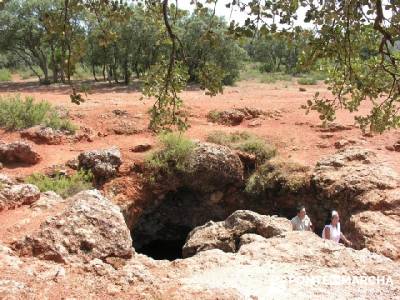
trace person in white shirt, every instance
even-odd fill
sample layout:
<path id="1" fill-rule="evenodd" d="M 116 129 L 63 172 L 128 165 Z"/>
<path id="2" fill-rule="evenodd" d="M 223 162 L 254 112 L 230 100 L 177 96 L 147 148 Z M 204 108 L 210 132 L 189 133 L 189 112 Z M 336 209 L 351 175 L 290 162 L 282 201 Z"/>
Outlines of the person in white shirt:
<path id="1" fill-rule="evenodd" d="M 291 219 L 292 227 L 294 231 L 312 231 L 312 224 L 310 218 L 307 216 L 305 207 L 303 206 L 299 206 L 297 209 L 297 215 L 293 218 Z"/>
<path id="2" fill-rule="evenodd" d="M 340 221 L 339 215 L 337 211 L 333 210 L 331 214 L 330 224 L 326 225 L 325 226 L 322 232 L 322 238 L 325 239 L 334 241 L 338 244 L 341 239 L 346 245 L 351 246 L 352 244 L 342 233 L 340 228 L 340 224 L 339 219 Z"/>

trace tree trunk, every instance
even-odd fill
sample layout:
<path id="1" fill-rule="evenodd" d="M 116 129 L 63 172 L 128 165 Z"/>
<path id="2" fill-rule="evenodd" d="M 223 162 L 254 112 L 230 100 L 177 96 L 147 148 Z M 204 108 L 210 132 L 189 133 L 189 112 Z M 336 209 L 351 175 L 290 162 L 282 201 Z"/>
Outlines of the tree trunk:
<path id="1" fill-rule="evenodd" d="M 92 73 L 95 81 L 98 82 L 98 80 L 96 76 L 95 64 L 93 62 L 92 64 Z"/>
<path id="2" fill-rule="evenodd" d="M 51 42 L 51 59 L 52 63 L 53 79 L 53 83 L 57 83 L 58 81 L 58 68 L 57 63 L 55 57 L 55 51 L 54 46 Z"/>

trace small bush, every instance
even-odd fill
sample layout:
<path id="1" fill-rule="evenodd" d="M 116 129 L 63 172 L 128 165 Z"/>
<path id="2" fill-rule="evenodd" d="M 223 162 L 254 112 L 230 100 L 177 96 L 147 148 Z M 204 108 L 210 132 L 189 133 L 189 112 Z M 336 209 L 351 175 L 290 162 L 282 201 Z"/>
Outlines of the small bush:
<path id="1" fill-rule="evenodd" d="M 173 133 L 168 133 L 160 136 L 160 141 L 164 147 L 162 149 L 152 153 L 150 157 L 146 160 L 146 164 L 152 169 L 156 170 L 160 170 L 168 172 L 173 170 L 182 171 L 186 171 L 186 160 L 193 150 L 195 146 L 194 142 L 181 136 L 181 135 Z"/>
<path id="2" fill-rule="evenodd" d="M 208 122 L 209 121 L 213 123 L 219 123 L 221 118 L 221 112 L 220 112 L 216 110 L 211 110 L 207 115 Z"/>
<path id="3" fill-rule="evenodd" d="M 86 190 L 93 188 L 93 176 L 91 172 L 81 170 L 74 174 L 70 176 L 66 176 L 61 174 L 57 174 L 53 177 L 49 177 L 45 175 L 41 174 L 33 174 L 26 178 L 26 182 L 35 185 L 39 188 L 41 192 L 52 191 L 58 194 L 64 198 L 66 198 L 76 194 L 81 191 Z"/>
<path id="4" fill-rule="evenodd" d="M 253 154 L 256 156 L 256 160 L 257 164 L 260 164 L 276 155 L 276 150 L 274 146 L 268 144 L 264 141 L 258 137 L 252 134 L 245 132 L 226 133 L 221 131 L 215 131 L 207 136 L 207 141 L 213 143 L 227 146 L 233 149 Z"/>
<path id="5" fill-rule="evenodd" d="M 0 70 L 0 82 L 11 81 L 12 77 L 10 76 L 12 75 L 10 71 L 7 69 L 3 68 L 1 69 Z"/>
<path id="6" fill-rule="evenodd" d="M 0 97 L 0 126 L 10 130 L 22 129 L 31 127 L 37 125 L 45 125 L 55 129 L 69 130 L 71 133 L 75 132 L 76 128 L 67 118 L 61 118 L 51 104 L 45 101 L 35 102 L 32 97 L 26 97 L 23 101 L 18 94 L 17 96 L 4 97 Z"/>
<path id="7" fill-rule="evenodd" d="M 304 78 L 300 78 L 297 80 L 298 84 L 305 85 L 313 85 L 317 84 L 317 79 L 316 79 L 313 77 L 302 77 Z"/>
<path id="8" fill-rule="evenodd" d="M 44 124 L 45 126 L 50 127 L 54 129 L 67 131 L 68 132 L 72 134 L 73 133 L 77 130 L 77 126 L 70 122 L 70 120 L 65 118 L 61 118 L 57 112 L 55 111 L 51 111 L 46 119 L 45 118 Z"/>
<path id="9" fill-rule="evenodd" d="M 309 167 L 292 162 L 285 161 L 281 159 L 275 159 L 265 163 L 257 169 L 255 173 L 247 180 L 245 191 L 249 194 L 256 196 L 260 196 L 269 190 L 274 191 L 295 193 L 300 191 L 307 185 L 309 177 L 308 176 Z"/>

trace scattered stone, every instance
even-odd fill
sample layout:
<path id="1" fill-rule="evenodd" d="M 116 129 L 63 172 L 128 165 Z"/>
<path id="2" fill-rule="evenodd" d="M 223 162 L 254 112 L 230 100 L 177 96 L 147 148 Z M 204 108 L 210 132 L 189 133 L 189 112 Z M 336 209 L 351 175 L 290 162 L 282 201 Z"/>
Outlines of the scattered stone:
<path id="1" fill-rule="evenodd" d="M 224 221 L 216 223 L 211 221 L 204 225 L 193 229 L 189 234 L 182 251 L 184 257 L 190 257 L 201 251 L 213 249 L 219 249 L 225 252 L 237 252 L 242 235 L 249 233 L 254 233 L 265 238 L 270 238 L 292 230 L 291 224 L 289 220 L 285 218 L 281 218 L 274 216 L 264 216 L 251 211 L 241 210 L 235 212 Z"/>
<path id="2" fill-rule="evenodd" d="M 215 111 L 210 111 L 207 117 L 209 121 L 215 123 L 224 125 L 235 126 L 240 124 L 245 118 L 245 114 L 239 111 L 235 110 L 216 111 L 214 110 Z"/>
<path id="3" fill-rule="evenodd" d="M 116 109 L 111 112 L 116 116 L 128 116 L 129 114 L 126 110 Z"/>
<path id="4" fill-rule="evenodd" d="M 318 127 L 320 132 L 335 132 L 351 130 L 353 129 L 353 126 L 347 125 L 343 125 L 339 124 L 332 122 L 334 123 L 329 123 L 316 126 Z"/>
<path id="5" fill-rule="evenodd" d="M 139 144 L 130 148 L 130 151 L 133 152 L 144 152 L 149 151 L 152 147 L 152 145 L 147 143 L 142 143 L 144 144 Z"/>
<path id="6" fill-rule="evenodd" d="M 304 92 L 308 90 L 305 89 L 307 88 L 301 87 L 299 89 L 300 92 Z"/>
<path id="7" fill-rule="evenodd" d="M 262 125 L 262 121 L 260 119 L 257 119 L 250 121 L 248 125 L 248 127 L 260 127 Z"/>
<path id="8" fill-rule="evenodd" d="M 16 163 L 35 164 L 39 162 L 41 158 L 39 154 L 33 151 L 30 145 L 22 141 L 18 141 L 7 144 L 0 141 L 0 162 L 5 163 Z"/>
<path id="9" fill-rule="evenodd" d="M 29 184 L 15 184 L 17 185 L 6 186 L 0 189 L 0 211 L 4 209 L 14 209 L 20 206 L 25 205 L 29 205 L 37 201 L 40 197 L 40 190 L 36 186 Z"/>
<path id="10" fill-rule="evenodd" d="M 257 118 L 267 115 L 267 113 L 262 110 L 255 108 L 243 107 L 245 108 L 235 108 L 235 110 L 244 114 L 246 120 L 256 119 Z"/>
<path id="11" fill-rule="evenodd" d="M 63 134 L 60 130 L 56 130 L 49 127 L 37 126 L 33 127 L 32 127 L 25 130 L 20 133 L 21 137 L 32 141 L 36 143 L 37 144 L 58 145 L 62 144 L 63 140 Z"/>
<path id="12" fill-rule="evenodd" d="M 40 230 L 32 235 L 28 235 L 23 239 L 12 244 L 13 248 L 22 256 L 35 256 L 41 259 L 64 263 L 74 261 L 88 261 L 98 258 L 103 260 L 113 257 L 126 259 L 131 257 L 133 253 L 131 236 L 119 207 L 113 204 L 107 199 L 102 196 L 99 191 L 94 190 L 82 192 L 69 199 L 70 206 L 61 214 L 49 219 L 41 225 Z"/>
<path id="13" fill-rule="evenodd" d="M 131 135 L 141 133 L 143 130 L 140 129 L 135 125 L 131 122 L 125 121 L 126 120 L 122 120 L 117 123 L 118 124 L 113 125 L 112 132 L 113 132 L 118 135 Z"/>
<path id="14" fill-rule="evenodd" d="M 114 147 L 109 149 L 88 151 L 81 153 L 78 157 L 79 165 L 79 169 L 91 170 L 97 181 L 98 182 L 103 182 L 108 179 L 114 177 L 117 173 L 119 168 L 122 163 L 121 158 L 121 154 L 118 148 Z"/>
<path id="15" fill-rule="evenodd" d="M 352 140 L 341 139 L 341 140 L 335 142 L 334 145 L 336 149 L 341 149 L 347 146 L 356 144 L 356 141 Z"/>
<path id="16" fill-rule="evenodd" d="M 69 160 L 66 162 L 66 166 L 72 169 L 73 170 L 78 170 L 79 168 L 79 160 L 77 159 L 72 159 L 70 160 Z"/>

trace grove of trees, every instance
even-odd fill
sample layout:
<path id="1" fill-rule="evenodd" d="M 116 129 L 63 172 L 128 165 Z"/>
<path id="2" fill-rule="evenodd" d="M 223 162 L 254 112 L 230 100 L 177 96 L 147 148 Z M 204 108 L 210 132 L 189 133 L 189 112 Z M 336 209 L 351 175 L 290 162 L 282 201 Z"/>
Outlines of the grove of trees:
<path id="1" fill-rule="evenodd" d="M 318 94 L 303 107 L 308 111 L 315 110 L 320 114 L 321 120 L 334 121 L 336 111 L 341 108 L 354 112 L 367 100 L 372 108 L 367 115 L 359 115 L 356 119 L 360 126 L 379 132 L 400 126 L 399 107 L 400 93 L 399 70 L 400 56 L 398 47 L 400 38 L 400 0 L 346 1 L 325 0 L 319 1 L 297 0 L 190 0 L 191 12 L 179 9 L 179 0 L 133 0 L 129 1 L 93 0 L 0 0 L 0 63 L 7 67 L 22 65 L 35 73 L 42 83 L 63 82 L 69 83 L 80 65 L 90 70 L 95 80 L 129 83 L 133 76 L 143 80 L 143 95 L 155 98 L 151 114 L 151 125 L 154 129 L 174 126 L 185 130 L 187 123 L 178 112 L 182 101 L 178 94 L 191 82 L 196 82 L 211 96 L 221 92 L 224 84 L 231 84 L 237 79 L 243 61 L 249 59 L 260 62 L 262 71 L 278 71 L 294 74 L 312 69 L 316 65 L 329 75 L 327 81 L 333 96 L 323 97 Z M 216 6 L 220 1 L 229 9 L 239 9 L 249 16 L 244 22 L 228 21 L 216 16 Z M 71 98 L 79 103 L 79 95 Z"/>

